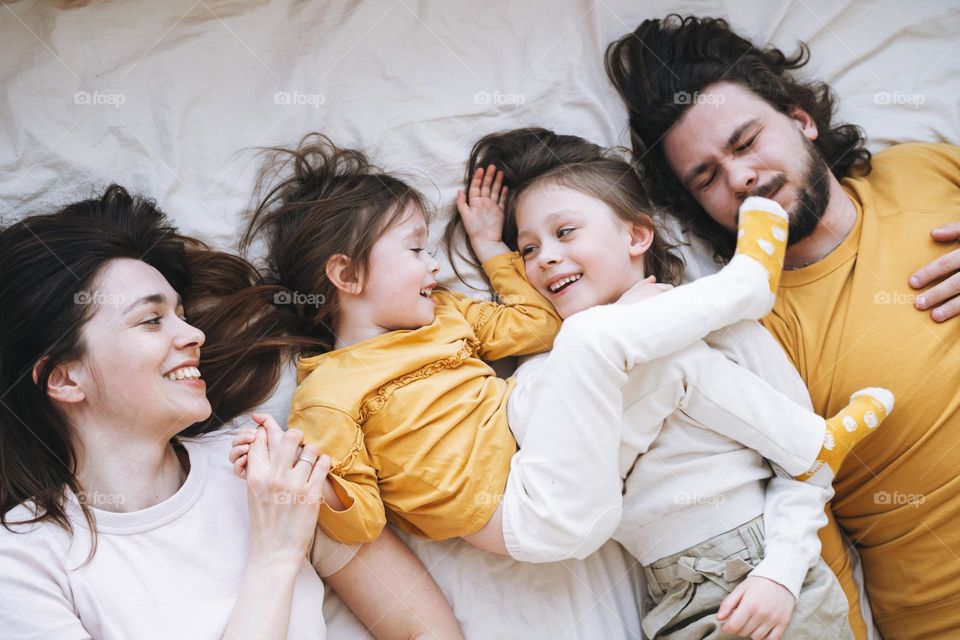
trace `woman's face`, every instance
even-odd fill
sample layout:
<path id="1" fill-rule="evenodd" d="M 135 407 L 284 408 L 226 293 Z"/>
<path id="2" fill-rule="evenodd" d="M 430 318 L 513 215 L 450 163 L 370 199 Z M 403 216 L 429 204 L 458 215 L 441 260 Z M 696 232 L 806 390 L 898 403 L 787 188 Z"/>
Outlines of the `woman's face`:
<path id="1" fill-rule="evenodd" d="M 98 308 L 81 332 L 86 352 L 74 373 L 84 394 L 80 410 L 92 417 L 109 416 L 110 421 L 129 425 L 131 430 L 152 429 L 158 434 L 175 434 L 192 424 L 208 417 L 212 411 L 205 393 L 206 387 L 197 370 L 204 333 L 185 322 L 178 294 L 157 270 L 143 262 L 131 259 L 117 259 L 108 263 L 95 278 L 94 290 L 74 298 L 80 304 L 97 304 Z"/>

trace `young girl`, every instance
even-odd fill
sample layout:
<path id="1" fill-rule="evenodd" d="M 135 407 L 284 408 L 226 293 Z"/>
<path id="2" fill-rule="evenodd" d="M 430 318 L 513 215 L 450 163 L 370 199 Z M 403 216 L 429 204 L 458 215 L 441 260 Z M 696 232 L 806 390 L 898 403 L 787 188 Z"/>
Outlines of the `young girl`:
<path id="1" fill-rule="evenodd" d="M 291 289 L 283 301 L 306 301 L 295 309 L 314 328 L 318 354 L 301 357 L 289 422 L 334 460 L 331 478 L 335 487 L 319 514 L 320 527 L 337 540 L 361 542 L 377 538 L 388 516 L 400 529 L 440 539 L 500 529 L 494 514 L 507 482 L 516 445 L 507 425 L 508 400 L 515 381 L 498 379 L 482 360 L 548 350 L 559 325 L 551 307 L 524 278 L 520 261 L 502 242 L 503 175 L 490 168 L 475 172 L 468 197 L 461 193 L 457 204 L 474 247 L 502 302 L 484 302 L 446 291 L 435 291 L 438 264 L 425 253 L 427 227 L 422 198 L 404 183 L 369 166 L 358 152 L 338 150 L 323 139 L 291 153 L 296 174 L 273 189 L 255 214 L 247 238 L 266 231 L 271 271 Z M 700 377 L 696 366 L 677 366 L 675 383 L 659 400 L 671 406 L 660 421 L 681 406 L 705 424 L 730 433 L 795 474 L 810 470 L 816 460 L 836 467 L 833 453 L 866 434 L 861 417 L 871 411 L 879 422 L 889 410 L 880 399 L 862 394 L 844 413 L 826 422 L 792 404 L 757 378 L 703 346 L 696 357 L 713 368 Z M 684 288 L 716 309 L 678 316 L 684 330 L 646 333 L 647 323 L 660 313 L 656 303 L 682 290 L 670 291 L 642 304 L 621 306 L 636 313 L 631 345 L 637 352 L 615 365 L 628 372 L 636 362 L 656 358 L 744 315 L 758 318 L 768 311 L 786 240 L 783 213 L 764 203 L 763 208 L 748 207 L 742 215 L 745 240 L 741 257 L 719 275 Z M 610 247 L 610 256 L 632 268 L 607 285 L 584 272 L 556 273 L 540 292 L 559 298 L 586 285 L 603 287 L 603 303 L 616 301 L 636 282 L 655 237 L 648 218 L 629 233 L 613 236 L 624 255 Z M 573 331 L 572 346 L 554 349 L 561 369 L 588 365 L 578 358 L 603 358 L 581 331 Z M 724 392 L 734 380 L 766 399 L 757 406 L 713 392 L 722 386 L 708 381 L 721 376 Z M 831 447 L 824 434 L 847 441 L 843 447 Z M 242 469 L 244 443 L 232 452 Z M 862 427 L 849 432 L 841 426 L 845 418 Z M 533 474 L 524 476 L 523 490 L 530 494 Z M 542 385 L 537 382 L 526 391 L 532 397 Z M 772 246 L 774 259 L 756 246 Z M 617 472 L 614 462 L 600 476 Z M 540 489 L 548 495 L 549 477 Z M 573 398 L 577 388 L 562 389 Z M 646 425 L 655 434 L 659 424 Z"/>

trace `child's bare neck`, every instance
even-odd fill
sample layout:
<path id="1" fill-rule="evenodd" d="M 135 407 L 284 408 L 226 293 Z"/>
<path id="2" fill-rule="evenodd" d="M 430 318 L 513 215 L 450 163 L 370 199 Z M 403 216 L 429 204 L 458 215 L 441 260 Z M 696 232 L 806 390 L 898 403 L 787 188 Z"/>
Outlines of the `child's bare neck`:
<path id="1" fill-rule="evenodd" d="M 335 338 L 334 349 L 344 348 L 389 332 L 389 330 L 369 321 L 367 313 L 351 313 L 347 310 L 342 310 L 333 326 Z"/>
<path id="2" fill-rule="evenodd" d="M 339 349 L 348 347 L 363 341 L 389 332 L 390 331 L 382 327 L 370 326 L 350 326 L 352 327 L 342 329 L 338 327 L 335 328 L 335 339 L 334 348 Z"/>

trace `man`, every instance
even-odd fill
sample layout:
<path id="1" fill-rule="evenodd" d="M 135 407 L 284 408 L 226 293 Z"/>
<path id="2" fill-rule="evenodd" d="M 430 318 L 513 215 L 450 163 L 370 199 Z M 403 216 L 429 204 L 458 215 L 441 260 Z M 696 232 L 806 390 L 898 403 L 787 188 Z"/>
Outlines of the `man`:
<path id="1" fill-rule="evenodd" d="M 944 256 L 935 241 L 957 241 L 957 226 L 948 224 L 960 215 L 960 148 L 944 144 L 903 144 L 870 157 L 858 127 L 832 124 L 833 99 L 826 85 L 801 83 L 789 75 L 809 59 L 805 45 L 791 58 L 774 48 L 761 49 L 731 31 L 725 21 L 672 15 L 663 20 L 649 20 L 607 49 L 607 71 L 628 108 L 634 154 L 657 202 L 710 244 L 719 263 L 732 255 L 738 203 L 751 194 L 775 198 L 790 214 L 790 246 L 774 312 L 763 322 L 788 353 L 807 384 L 817 413 L 831 415 L 847 402 L 850 392 L 867 384 L 887 387 L 896 394 L 896 410 L 882 432 L 858 444 L 836 478 L 831 523 L 821 531 L 824 557 L 837 573 L 851 602 L 851 624 L 859 637 L 866 637 L 855 587 L 837 523 L 859 549 L 874 618 L 885 638 L 955 638 L 960 630 L 960 475 L 956 461 L 960 445 L 960 322 L 942 322 L 958 313 L 958 250 Z M 913 291 L 947 274 L 949 278 L 917 296 Z"/>

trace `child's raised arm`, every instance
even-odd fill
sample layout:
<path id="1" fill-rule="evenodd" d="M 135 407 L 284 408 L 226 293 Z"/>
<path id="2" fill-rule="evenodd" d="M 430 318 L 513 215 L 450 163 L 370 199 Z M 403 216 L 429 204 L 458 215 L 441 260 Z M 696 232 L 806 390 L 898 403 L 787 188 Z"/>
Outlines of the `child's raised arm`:
<path id="1" fill-rule="evenodd" d="M 509 252 L 509 248 L 501 241 L 505 218 L 503 206 L 505 204 L 508 188 L 502 185 L 503 172 L 496 169 L 493 164 L 486 169 L 478 168 L 474 175 L 469 188 L 469 197 L 462 190 L 458 191 L 456 204 L 469 240 L 477 256 L 482 263 L 498 255 Z"/>
<path id="2" fill-rule="evenodd" d="M 472 327 L 481 344 L 478 355 L 485 359 L 494 360 L 509 356 L 533 354 L 549 350 L 561 324 L 561 320 L 550 303 L 540 295 L 525 277 L 522 260 L 517 253 L 511 252 L 502 240 L 504 217 L 503 206 L 508 188 L 502 185 L 503 174 L 492 165 L 486 169 L 478 169 L 471 182 L 468 195 L 458 191 L 457 206 L 472 246 L 497 294 L 497 300 L 492 302 L 451 292 L 437 292 L 436 296 L 444 297 L 463 314 Z"/>

